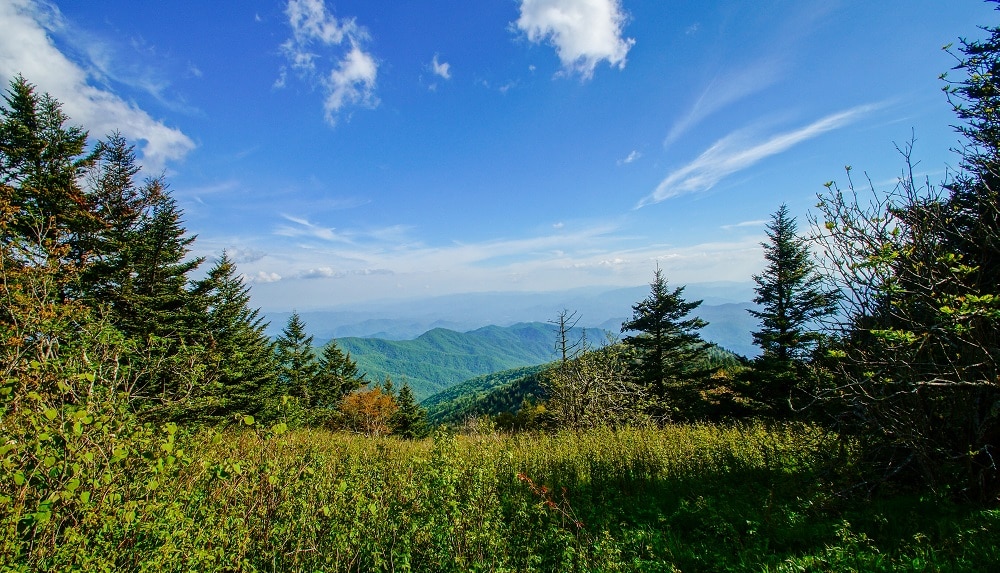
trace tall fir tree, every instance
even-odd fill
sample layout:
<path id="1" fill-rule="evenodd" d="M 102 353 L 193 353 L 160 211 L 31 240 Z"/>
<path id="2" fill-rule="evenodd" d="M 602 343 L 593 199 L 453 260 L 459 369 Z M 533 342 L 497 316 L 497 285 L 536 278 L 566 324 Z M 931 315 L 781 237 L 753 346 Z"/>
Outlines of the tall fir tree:
<path id="1" fill-rule="evenodd" d="M 193 292 L 190 274 L 200 266 L 204 259 L 200 257 L 190 257 L 190 248 L 196 237 L 189 236 L 183 224 L 181 211 L 161 180 L 155 179 L 148 182 L 152 189 L 149 193 L 158 198 L 141 219 L 125 252 L 129 276 L 117 302 L 116 321 L 125 333 L 137 340 L 140 354 L 137 360 L 146 363 L 145 372 L 135 392 L 142 400 L 147 418 L 180 420 L 198 416 L 210 401 L 211 391 L 206 384 L 205 346 L 207 338 L 205 301 Z"/>
<path id="2" fill-rule="evenodd" d="M 232 260 L 225 251 L 209 271 L 207 277 L 196 284 L 195 292 L 206 302 L 208 339 L 207 344 L 208 366 L 207 378 L 213 382 L 210 391 L 212 399 L 209 410 L 203 413 L 208 419 L 219 421 L 229 420 L 239 414 L 251 414 L 261 419 L 268 400 L 276 392 L 277 372 L 273 344 L 265 333 L 266 325 L 258 310 L 250 307 L 249 287 L 245 285 Z"/>
<path id="3" fill-rule="evenodd" d="M 786 418 L 793 415 L 796 389 L 801 386 L 807 361 L 823 336 L 818 330 L 818 321 L 835 313 L 837 297 L 835 292 L 825 287 L 823 277 L 818 273 L 806 240 L 798 235 L 796 220 L 789 215 L 787 206 L 783 204 L 772 216 L 766 230 L 769 241 L 762 244 L 766 265 L 762 273 L 754 276 L 756 296 L 753 301 L 760 306 L 760 310 L 748 309 L 750 314 L 760 320 L 760 329 L 752 334 L 754 343 L 761 348 L 762 354 L 755 361 L 753 370 L 743 374 L 741 382 L 741 393 L 752 399 L 756 406 L 771 416 Z"/>
<path id="4" fill-rule="evenodd" d="M 749 309 L 749 313 L 761 321 L 761 329 L 753 333 L 754 343 L 762 349 L 764 360 L 771 360 L 783 365 L 805 361 L 823 335 L 816 329 L 818 321 L 836 312 L 836 293 L 824 286 L 823 278 L 817 271 L 805 239 L 798 236 L 796 220 L 788 214 L 787 206 L 783 204 L 773 215 L 767 229 L 768 243 L 762 243 L 766 266 L 760 275 L 754 275 L 756 297 L 753 301 L 761 306 L 761 310 Z"/>
<path id="5" fill-rule="evenodd" d="M 92 264 L 82 276 L 79 292 L 93 307 L 103 305 L 119 315 L 124 312 L 133 294 L 135 257 L 142 240 L 140 227 L 147 223 L 150 212 L 161 198 L 162 186 L 158 180 L 151 180 L 139 185 L 136 180 L 141 169 L 136 157 L 134 148 L 121 133 L 114 133 L 98 144 L 99 158 L 88 178 L 88 193 L 97 223 L 89 232 L 80 237 L 82 248 L 90 254 Z"/>
<path id="6" fill-rule="evenodd" d="M 299 399 L 302 407 L 311 408 L 315 403 L 315 397 L 312 386 L 319 370 L 313 347 L 313 336 L 306 334 L 305 325 L 298 313 L 293 311 L 284 329 L 276 341 L 275 352 L 278 368 L 279 391 Z"/>
<path id="7" fill-rule="evenodd" d="M 336 409 L 344 396 L 356 390 L 365 384 L 364 378 L 365 374 L 359 371 L 357 364 L 351 358 L 349 353 L 344 353 L 334 341 L 330 341 L 322 350 L 317 363 L 317 371 L 311 383 L 314 406 L 326 409 Z"/>
<path id="8" fill-rule="evenodd" d="M 426 411 L 415 399 L 409 384 L 404 383 L 395 399 L 398 407 L 392 417 L 392 433 L 407 439 L 417 439 L 427 436 L 427 416 Z"/>
<path id="9" fill-rule="evenodd" d="M 634 350 L 638 359 L 636 366 L 636 381 L 647 387 L 656 403 L 654 415 L 673 420 L 699 419 L 704 413 L 704 401 L 701 394 L 710 371 L 707 366 L 709 345 L 703 341 L 698 331 L 708 323 L 690 313 L 701 304 L 701 300 L 688 302 L 682 297 L 684 286 L 670 290 L 661 270 L 657 268 L 651 287 L 650 295 L 633 306 L 633 317 L 622 325 L 621 332 L 628 333 L 623 342 Z"/>
<path id="10" fill-rule="evenodd" d="M 18 244 L 17 251 L 10 253 L 25 264 L 43 264 L 53 257 L 59 258 L 58 264 L 68 263 L 85 264 L 86 254 L 75 248 L 74 242 L 81 230 L 92 227 L 94 218 L 80 181 L 96 160 L 97 153 L 87 151 L 87 133 L 80 127 L 66 126 L 69 119 L 61 109 L 61 104 L 48 94 L 38 94 L 33 86 L 18 74 L 11 82 L 0 108 L 0 184 L 12 216 L 5 230 L 3 240 L 10 245 Z"/>

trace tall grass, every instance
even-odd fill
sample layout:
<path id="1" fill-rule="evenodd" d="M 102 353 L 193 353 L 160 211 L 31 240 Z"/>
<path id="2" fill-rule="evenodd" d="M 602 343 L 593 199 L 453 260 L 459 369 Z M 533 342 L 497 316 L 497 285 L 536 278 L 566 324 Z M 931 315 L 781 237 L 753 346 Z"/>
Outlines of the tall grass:
<path id="1" fill-rule="evenodd" d="M 296 431 L 280 434 L 249 430 L 170 437 L 162 436 L 154 447 L 133 450 L 142 461 L 131 474 L 106 471 L 119 496 L 89 496 L 87 502 L 53 507 L 52 518 L 41 524 L 23 520 L 32 508 L 16 505 L 32 496 L 10 497 L 0 548 L 0 567 L 13 570 L 198 571 L 726 571 L 990 570 L 1000 559 L 1000 513 L 895 495 L 866 505 L 837 494 L 849 490 L 854 478 L 853 451 L 835 436 L 810 426 L 693 426 L 652 429 L 600 430 L 554 434 L 454 436 L 442 433 L 423 441 L 371 438 L 319 431 Z M 166 470 L 152 471 L 168 456 L 174 460 Z"/>

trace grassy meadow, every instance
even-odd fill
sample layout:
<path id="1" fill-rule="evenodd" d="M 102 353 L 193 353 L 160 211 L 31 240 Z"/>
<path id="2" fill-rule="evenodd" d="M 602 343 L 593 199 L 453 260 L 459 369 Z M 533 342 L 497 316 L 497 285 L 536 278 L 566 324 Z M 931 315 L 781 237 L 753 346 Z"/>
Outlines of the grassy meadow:
<path id="1" fill-rule="evenodd" d="M 187 571 L 991 571 L 1000 561 L 1000 512 L 899 493 L 858 494 L 862 478 L 850 444 L 812 426 L 712 425 L 540 434 L 457 436 L 442 432 L 421 442 L 318 431 L 244 430 L 183 435 L 171 426 L 118 446 L 108 458 L 44 459 L 38 474 L 8 482 L 0 560 L 3 570 Z M 44 481 L 62 471 L 77 478 Z"/>

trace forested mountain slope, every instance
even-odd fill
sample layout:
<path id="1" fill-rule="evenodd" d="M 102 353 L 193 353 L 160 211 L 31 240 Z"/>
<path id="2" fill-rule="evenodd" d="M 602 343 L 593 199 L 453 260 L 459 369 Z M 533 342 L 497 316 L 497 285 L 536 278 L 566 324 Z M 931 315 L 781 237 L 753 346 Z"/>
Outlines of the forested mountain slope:
<path id="1" fill-rule="evenodd" d="M 431 330 L 412 340 L 390 340 L 352 337 L 337 339 L 337 344 L 357 362 L 359 369 L 367 374 L 367 379 L 378 382 L 389 376 L 396 384 L 409 383 L 417 400 L 421 400 L 466 380 L 482 375 L 520 367 L 537 365 L 549 362 L 556 358 L 555 349 L 556 329 L 551 323 L 522 323 L 507 327 L 489 326 L 463 333 L 441 328 Z M 579 330 L 571 333 L 574 340 L 583 333 Z"/>

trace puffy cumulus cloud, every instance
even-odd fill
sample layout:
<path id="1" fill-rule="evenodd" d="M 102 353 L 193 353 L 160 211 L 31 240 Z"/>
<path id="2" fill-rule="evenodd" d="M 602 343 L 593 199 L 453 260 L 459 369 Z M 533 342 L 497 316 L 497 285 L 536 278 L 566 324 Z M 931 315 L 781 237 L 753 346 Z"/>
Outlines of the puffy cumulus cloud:
<path id="1" fill-rule="evenodd" d="M 74 60 L 59 50 L 52 38 L 71 33 L 57 7 L 43 0 L 5 0 L 0 3 L 0 74 L 6 81 L 20 73 L 41 91 L 49 93 L 62 103 L 64 112 L 69 115 L 73 124 L 81 124 L 91 133 L 102 134 L 117 131 L 136 143 L 141 153 L 143 166 L 148 173 L 160 173 L 168 162 L 179 160 L 196 147 L 195 143 L 181 131 L 154 119 L 145 111 L 111 92 L 91 85 L 101 67 L 99 62 Z"/>
<path id="2" fill-rule="evenodd" d="M 766 158 L 783 152 L 799 144 L 829 131 L 844 127 L 877 108 L 877 104 L 859 106 L 845 111 L 832 114 L 803 127 L 787 132 L 772 135 L 763 140 L 757 141 L 750 140 L 741 132 L 732 133 L 718 141 L 689 164 L 669 174 L 652 193 L 640 201 L 637 208 L 686 194 L 707 191 L 727 176 L 748 168 Z"/>
<path id="3" fill-rule="evenodd" d="M 548 42 L 554 47 L 564 69 L 571 73 L 578 73 L 585 79 L 591 78 L 596 67 L 603 60 L 613 67 L 624 68 L 627 54 L 635 40 L 623 38 L 622 31 L 626 18 L 619 0 L 521 0 L 520 16 L 516 23 L 517 29 L 524 33 L 529 41 L 536 43 Z"/>
<path id="4" fill-rule="evenodd" d="M 244 264 L 256 262 L 264 258 L 266 255 L 265 251 L 258 250 L 251 247 L 228 247 L 226 252 L 232 261 L 238 264 Z"/>
<path id="5" fill-rule="evenodd" d="M 280 281 L 283 278 L 278 274 L 273 272 L 259 271 L 257 273 L 248 277 L 249 282 L 261 284 L 271 283 Z"/>
<path id="6" fill-rule="evenodd" d="M 289 66 L 305 80 L 321 87 L 324 92 L 324 116 L 329 125 L 335 125 L 339 119 L 351 106 L 374 107 L 379 104 L 375 94 L 378 66 L 376 59 L 363 48 L 369 33 L 353 19 L 338 19 L 327 7 L 324 0 L 289 0 L 285 12 L 293 35 L 280 46 Z M 288 80 L 288 68 L 279 71 L 279 76 L 274 85 L 277 89 L 284 87 Z M 333 61 L 322 69 L 320 64 Z"/>
<path id="7" fill-rule="evenodd" d="M 336 69 L 330 72 L 325 82 L 327 94 L 324 104 L 325 118 L 331 125 L 335 125 L 339 114 L 343 108 L 349 105 L 361 105 L 367 107 L 374 107 L 379 102 L 375 96 L 375 84 L 377 76 L 377 64 L 371 55 L 360 49 L 355 43 Z"/>
<path id="8" fill-rule="evenodd" d="M 340 273 L 329 267 L 321 267 L 310 269 L 300 272 L 298 276 L 299 278 L 308 279 L 331 278 L 345 275 L 344 273 Z"/>
<path id="9" fill-rule="evenodd" d="M 433 56 L 431 64 L 431 69 L 434 74 L 446 80 L 451 79 L 450 64 L 446 62 L 440 62 L 438 53 Z"/>

